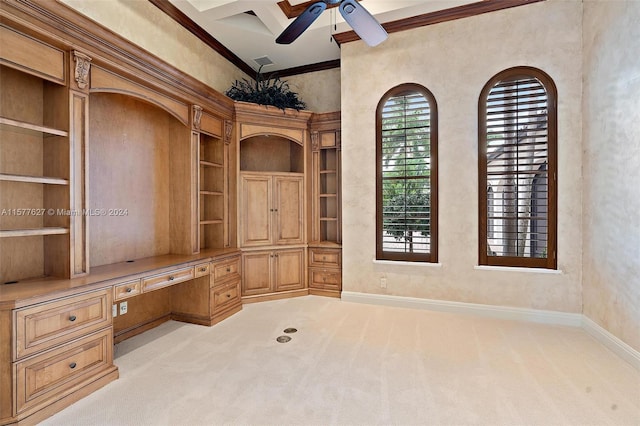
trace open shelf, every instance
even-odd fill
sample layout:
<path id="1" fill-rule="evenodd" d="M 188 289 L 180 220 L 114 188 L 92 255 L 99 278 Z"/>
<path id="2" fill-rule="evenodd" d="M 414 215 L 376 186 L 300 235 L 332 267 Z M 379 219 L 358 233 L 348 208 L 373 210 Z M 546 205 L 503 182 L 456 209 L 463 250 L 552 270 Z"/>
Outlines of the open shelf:
<path id="1" fill-rule="evenodd" d="M 0 173 L 0 181 L 22 182 L 27 183 L 45 184 L 56 185 L 69 185 L 69 181 L 66 179 L 50 177 L 38 176 L 33 176 L 12 174 Z"/>
<path id="2" fill-rule="evenodd" d="M 208 161 L 201 160 L 200 163 L 200 165 L 206 167 L 223 168 L 223 165 L 221 164 L 216 163 Z"/>
<path id="3" fill-rule="evenodd" d="M 41 228 L 24 229 L 8 230 L 0 230 L 0 238 L 20 237 L 33 236 L 55 235 L 68 234 L 69 230 L 68 228 L 58 227 L 45 227 Z"/>
<path id="4" fill-rule="evenodd" d="M 45 136 L 61 136 L 65 137 L 68 136 L 68 132 L 66 131 L 44 126 L 34 124 L 18 120 L 16 120 L 4 117 L 0 117 L 0 129 L 6 131 L 14 131 L 38 133 L 42 134 Z"/>
<path id="5" fill-rule="evenodd" d="M 199 226 L 200 240 L 199 245 L 200 249 L 224 248 L 224 235 L 225 169 L 224 163 L 225 159 L 224 142 L 220 138 L 204 133 L 200 133 L 199 146 Z"/>

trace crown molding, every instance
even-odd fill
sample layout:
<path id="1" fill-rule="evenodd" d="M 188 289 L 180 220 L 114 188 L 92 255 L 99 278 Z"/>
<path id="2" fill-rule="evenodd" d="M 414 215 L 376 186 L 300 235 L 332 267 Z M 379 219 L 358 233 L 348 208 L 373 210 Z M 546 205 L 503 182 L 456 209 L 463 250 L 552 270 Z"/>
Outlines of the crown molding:
<path id="1" fill-rule="evenodd" d="M 469 17 L 500 10 L 539 2 L 544 0 L 486 0 L 428 13 L 381 24 L 389 34 L 430 25 Z M 339 44 L 360 40 L 360 38 L 353 30 L 332 35 Z"/>

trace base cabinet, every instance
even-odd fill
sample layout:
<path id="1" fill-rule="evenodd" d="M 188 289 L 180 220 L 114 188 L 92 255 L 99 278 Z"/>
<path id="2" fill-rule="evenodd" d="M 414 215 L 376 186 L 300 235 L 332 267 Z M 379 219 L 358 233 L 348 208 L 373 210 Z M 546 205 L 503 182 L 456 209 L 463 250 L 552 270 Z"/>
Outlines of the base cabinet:
<path id="1" fill-rule="evenodd" d="M 12 320 L 3 325 L 1 332 L 5 332 L 5 325 L 13 324 L 11 343 L 12 362 L 11 366 L 12 390 L 1 395 L 3 408 L 11 399 L 11 415 L 14 420 L 34 424 L 56 411 L 55 406 L 63 407 L 81 398 L 118 377 L 118 369 L 113 363 L 113 332 L 111 310 L 112 293 L 111 289 L 85 293 L 78 296 L 63 298 L 11 311 Z M 4 424 L 1 417 L 0 424 Z"/>
<path id="2" fill-rule="evenodd" d="M 220 258 L 215 258 L 210 262 L 199 264 L 194 267 L 197 277 L 193 280 L 178 285 L 172 288 L 171 299 L 171 318 L 175 320 L 210 326 L 215 324 L 236 313 L 242 309 L 242 303 L 240 295 L 241 272 L 240 253 Z"/>
<path id="3" fill-rule="evenodd" d="M 309 290 L 310 294 L 327 296 L 340 297 L 342 286 L 341 261 L 341 248 L 320 247 L 309 247 Z"/>
<path id="4" fill-rule="evenodd" d="M 243 253 L 242 258 L 242 268 L 244 272 L 242 279 L 242 297 L 263 295 L 274 293 L 306 289 L 305 270 L 305 248 L 291 248 L 289 249 L 252 251 Z"/>

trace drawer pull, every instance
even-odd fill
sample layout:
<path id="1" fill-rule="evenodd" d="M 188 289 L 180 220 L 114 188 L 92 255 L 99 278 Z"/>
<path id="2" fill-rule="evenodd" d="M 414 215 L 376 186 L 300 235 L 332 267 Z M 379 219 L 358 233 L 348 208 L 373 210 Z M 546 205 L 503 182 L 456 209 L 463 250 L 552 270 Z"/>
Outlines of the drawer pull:
<path id="1" fill-rule="evenodd" d="M 200 272 L 206 272 L 207 268 L 205 267 L 201 267 L 200 270 Z"/>
<path id="2" fill-rule="evenodd" d="M 227 267 L 226 272 L 231 272 L 231 268 L 229 267 Z"/>
<path id="3" fill-rule="evenodd" d="M 231 298 L 231 295 L 229 294 L 227 294 L 227 298 Z"/>
<path id="4" fill-rule="evenodd" d="M 323 256 L 322 259 L 324 261 L 326 261 L 326 256 Z"/>
<path id="5" fill-rule="evenodd" d="M 170 276 L 168 277 L 169 281 L 172 281 L 176 278 L 174 276 Z"/>
<path id="6" fill-rule="evenodd" d="M 126 293 L 130 293 L 134 290 L 133 289 L 129 287 L 127 288 L 126 289 Z"/>
<path id="7" fill-rule="evenodd" d="M 78 318 L 75 315 L 71 315 L 69 318 L 70 323 L 71 322 L 73 322 Z"/>
<path id="8" fill-rule="evenodd" d="M 78 365 L 74 362 L 73 362 L 69 364 L 69 366 L 72 370 L 73 369 Z"/>

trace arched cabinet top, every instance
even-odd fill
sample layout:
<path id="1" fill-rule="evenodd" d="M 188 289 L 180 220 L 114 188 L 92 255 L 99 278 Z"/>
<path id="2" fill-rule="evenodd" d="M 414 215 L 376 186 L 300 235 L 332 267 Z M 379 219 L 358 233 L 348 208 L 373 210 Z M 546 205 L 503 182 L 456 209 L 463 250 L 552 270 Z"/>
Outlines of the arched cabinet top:
<path id="1" fill-rule="evenodd" d="M 290 109 L 283 110 L 275 107 L 254 104 L 243 102 L 236 102 L 235 109 L 239 140 L 241 141 L 256 136 L 278 136 L 294 142 L 302 146 L 306 144 L 306 137 L 308 126 L 312 113 L 308 111 L 298 111 Z"/>
<path id="2" fill-rule="evenodd" d="M 117 93 L 132 96 L 155 105 L 166 111 L 175 117 L 186 126 L 189 124 L 189 106 L 176 100 L 103 69 L 99 67 L 92 67 L 91 76 L 90 93 L 95 93 L 99 92 L 108 93 Z"/>

